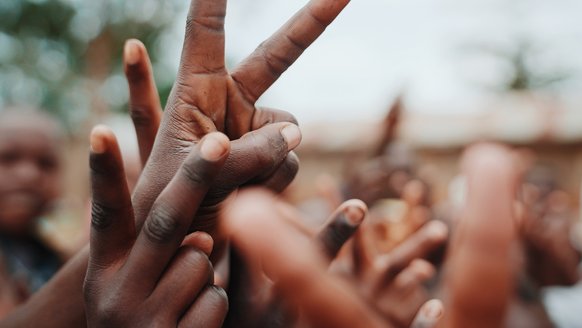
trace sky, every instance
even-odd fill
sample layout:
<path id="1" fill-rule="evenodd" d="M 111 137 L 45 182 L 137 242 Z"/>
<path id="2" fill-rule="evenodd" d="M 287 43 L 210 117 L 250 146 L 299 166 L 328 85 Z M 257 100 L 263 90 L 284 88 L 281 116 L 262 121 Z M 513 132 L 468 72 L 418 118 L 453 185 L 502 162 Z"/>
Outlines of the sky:
<path id="1" fill-rule="evenodd" d="M 485 110 L 483 104 L 491 99 L 493 87 L 498 87 L 510 76 L 508 62 L 485 48 L 510 54 L 522 40 L 533 46 L 526 62 L 537 71 L 555 73 L 568 72 L 572 77 L 560 84 L 559 93 L 575 99 L 582 91 L 582 1 L 576 0 L 353 0 L 327 30 L 259 101 L 260 105 L 283 109 L 293 113 L 302 124 L 325 120 L 348 121 L 355 119 L 372 120 L 383 116 L 387 106 L 398 93 L 404 90 L 407 107 L 411 110 L 430 114 L 471 113 Z M 229 61 L 235 63 L 241 60 L 305 4 L 307 0 L 231 0 L 228 5 L 226 24 L 226 50 Z M 169 53 L 176 67 L 184 25 L 184 17 L 177 17 L 174 39 L 176 52 Z"/>

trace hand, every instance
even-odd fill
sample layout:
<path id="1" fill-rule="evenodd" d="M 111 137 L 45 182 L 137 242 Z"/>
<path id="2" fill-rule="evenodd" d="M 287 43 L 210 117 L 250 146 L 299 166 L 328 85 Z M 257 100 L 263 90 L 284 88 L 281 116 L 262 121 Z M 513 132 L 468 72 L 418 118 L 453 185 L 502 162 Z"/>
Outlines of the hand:
<path id="1" fill-rule="evenodd" d="M 252 263 L 247 263 L 234 248 L 231 252 L 231 275 L 228 290 L 230 302 L 230 310 L 225 323 L 225 327 L 273 327 L 290 325 L 295 319 L 294 311 L 287 308 L 285 302 L 277 295 L 272 282 L 263 275 L 261 269 Z M 317 248 L 327 262 L 331 262 L 343 245 L 354 233 L 366 214 L 366 206 L 359 200 L 349 200 L 340 205 L 336 211 L 330 216 L 326 223 L 321 226 L 318 231 L 307 227 L 297 220 L 297 215 L 295 209 L 289 205 L 282 202 L 276 202 L 280 217 L 287 224 L 291 225 L 291 229 L 298 229 L 302 234 L 304 239 L 313 241 Z M 224 215 L 229 217 L 229 211 Z"/>
<path id="2" fill-rule="evenodd" d="M 255 107 L 255 102 L 323 31 L 347 4 L 349 0 L 312 0 L 285 25 L 230 73 L 226 70 L 224 60 L 224 23 L 226 0 L 194 0 L 191 5 L 187 23 L 186 34 L 178 76 L 162 118 L 160 127 L 148 161 L 137 187 L 134 202 L 139 228 L 155 199 L 171 178 L 184 159 L 189 149 L 208 133 L 214 131 L 224 132 L 232 141 L 231 146 L 232 150 L 220 175 L 197 214 L 197 218 L 193 222 L 192 230 L 203 230 L 214 233 L 217 206 L 234 190 L 243 184 L 260 183 L 280 191 L 292 180 L 297 170 L 297 159 L 290 151 L 299 143 L 300 135 L 295 125 L 289 123 L 269 124 L 277 122 L 296 122 L 288 113 Z M 146 55 L 144 49 L 133 42 L 126 47 L 126 63 L 133 65 Z M 134 111 L 133 117 L 139 121 L 143 116 Z M 155 97 L 144 97 L 152 103 L 156 101 Z M 146 91 L 151 93 L 154 88 L 146 87 Z M 148 135 L 155 130 L 150 129 Z"/>
<path id="3" fill-rule="evenodd" d="M 558 190 L 549 191 L 546 197 L 527 197 L 527 193 L 540 195 L 539 189 L 533 185 L 525 185 L 523 189 L 528 191 L 524 192 L 523 212 L 519 221 L 519 232 L 528 255 L 526 259 L 527 271 L 539 286 L 564 285 L 572 285 L 579 281 L 578 265 L 580 261 L 580 254 L 573 246 L 571 240 L 571 232 L 574 222 L 568 200 L 568 196 L 565 192 Z"/>
<path id="4" fill-rule="evenodd" d="M 212 249 L 212 238 L 204 233 L 196 232 L 185 238 L 191 220 L 205 196 L 212 182 L 224 164 L 229 152 L 229 140 L 220 133 L 209 134 L 194 147 L 174 177 L 156 200 L 142 228 L 136 230 L 132 205 L 123 170 L 120 152 L 113 134 L 104 127 L 97 127 L 92 131 L 90 164 L 91 168 L 93 198 L 91 235 L 89 263 L 84 285 L 85 305 L 88 325 L 92 327 L 140 327 L 153 324 L 170 327 L 220 327 L 227 311 L 226 293 L 213 285 L 213 270 L 208 257 Z"/>
<path id="5" fill-rule="evenodd" d="M 424 259 L 429 257 L 436 250 L 443 246 L 448 236 L 448 228 L 439 221 L 430 221 L 415 232 L 408 236 L 398 245 L 388 252 L 381 251 L 373 241 L 378 233 L 373 230 L 378 226 L 363 224 L 357 232 L 351 245 L 351 253 L 346 251 L 344 258 L 339 258 L 338 261 L 345 261 L 343 266 L 338 265 L 337 270 L 352 280 L 362 297 L 375 307 L 380 313 L 397 327 L 408 327 L 416 316 L 421 306 L 429 300 L 429 293 L 424 284 L 434 276 L 436 271 L 432 265 Z"/>
<path id="6" fill-rule="evenodd" d="M 369 300 L 361 291 L 360 283 L 353 277 L 347 277 L 328 271 L 329 263 L 339 246 L 349 238 L 357 226 L 352 219 L 346 220 L 346 215 L 337 215 L 324 226 L 314 238 L 298 225 L 297 214 L 286 205 L 282 204 L 272 196 L 261 191 L 244 191 L 236 200 L 223 220 L 226 229 L 232 237 L 235 248 L 239 250 L 245 259 L 252 277 L 260 277 L 262 272 L 266 273 L 274 283 L 275 294 L 286 303 L 287 308 L 297 308 L 304 321 L 318 327 L 393 327 L 395 323 L 377 308 L 376 300 L 385 300 L 377 295 L 374 300 Z M 408 266 L 394 278 L 395 284 L 410 287 L 409 282 L 415 278 Z M 439 317 L 442 309 L 422 312 L 430 317 Z M 394 306 L 392 312 L 400 311 L 400 304 Z M 427 321 L 419 318 L 416 325 Z M 351 209 L 360 207 L 352 203 Z M 341 235 L 340 231 L 352 231 Z M 346 237 L 329 238 L 334 235 Z M 351 218 L 357 217 L 352 212 Z M 352 229 L 347 229 L 348 224 Z"/>
<path id="7" fill-rule="evenodd" d="M 217 242 L 213 259 L 215 263 L 223 257 L 225 246 L 223 239 L 216 235 L 215 226 L 215 216 L 225 198 L 241 184 L 259 183 L 276 191 L 284 189 L 297 173 L 298 165 L 296 155 L 287 152 L 294 148 L 300 141 L 300 133 L 295 125 L 288 123 L 274 123 L 250 133 L 231 143 L 232 150 L 222 171 L 216 180 L 214 185 L 197 213 L 196 220 L 192 223 L 191 231 L 204 230 L 212 234 Z M 154 145 L 162 114 L 148 54 L 143 44 L 136 40 L 129 40 L 125 45 L 124 62 L 126 75 L 130 86 L 130 111 L 138 139 L 141 160 L 143 165 L 147 163 Z M 134 197 L 140 199 L 152 196 L 147 194 L 153 192 L 148 187 L 137 191 Z M 167 168 L 160 168 L 161 172 L 156 172 L 153 179 L 157 179 L 168 172 Z M 136 220 L 139 228 L 142 221 L 137 210 Z M 268 167 L 276 168 L 277 174 L 271 175 Z M 257 178 L 258 170 L 264 170 Z M 159 192 L 154 188 L 153 193 Z M 281 160 L 285 162 L 280 165 Z"/>

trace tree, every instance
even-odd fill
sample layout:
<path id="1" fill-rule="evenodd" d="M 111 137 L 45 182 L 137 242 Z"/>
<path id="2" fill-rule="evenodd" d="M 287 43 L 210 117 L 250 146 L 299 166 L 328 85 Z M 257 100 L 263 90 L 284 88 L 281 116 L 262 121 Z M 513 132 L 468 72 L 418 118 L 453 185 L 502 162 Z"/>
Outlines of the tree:
<path id="1" fill-rule="evenodd" d="M 161 71 L 169 71 L 160 59 L 159 51 L 168 41 L 165 34 L 171 26 L 178 11 L 184 7 L 184 2 L 176 0 L 109 0 L 91 1 L 69 0 L 1 0 L 0 5 L 0 107 L 13 106 L 25 106 L 40 107 L 53 113 L 69 127 L 77 126 L 91 116 L 110 110 L 120 111 L 127 109 L 127 89 L 122 72 L 121 58 L 124 41 L 129 38 L 137 38 L 143 41 L 149 49 L 154 67 L 162 67 Z M 157 76 L 157 82 L 164 101 L 173 83 L 173 76 Z"/>

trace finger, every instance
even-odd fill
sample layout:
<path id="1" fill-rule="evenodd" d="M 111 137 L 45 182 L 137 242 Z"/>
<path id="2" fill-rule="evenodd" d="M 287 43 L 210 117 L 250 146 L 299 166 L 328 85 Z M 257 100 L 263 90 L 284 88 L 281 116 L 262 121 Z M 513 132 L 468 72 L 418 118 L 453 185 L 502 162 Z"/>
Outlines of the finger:
<path id="1" fill-rule="evenodd" d="M 230 162 L 235 161 L 238 179 L 237 185 L 255 180 L 260 181 L 264 176 L 268 176 L 282 164 L 283 160 L 287 157 L 288 153 L 297 147 L 301 140 L 301 132 L 296 125 L 289 123 L 273 123 L 265 126 L 257 130 L 247 133 L 239 139 L 232 142 L 233 146 L 229 160 L 225 166 L 224 173 L 227 174 L 235 171 Z"/>
<path id="2" fill-rule="evenodd" d="M 254 184 L 263 186 L 277 193 L 281 192 L 294 180 L 299 168 L 299 160 L 294 152 L 290 152 L 285 159 L 282 164 L 271 171 L 266 173 L 255 181 Z M 256 130 L 273 123 L 289 122 L 298 125 L 296 118 L 288 112 L 271 108 L 258 107 L 252 115 L 251 130 Z M 238 115 L 239 118 L 244 115 Z"/>
<path id="3" fill-rule="evenodd" d="M 356 232 L 353 239 L 352 248 L 352 261 L 355 274 L 361 277 L 367 273 L 368 269 L 372 268 L 377 252 L 375 249 L 372 237 L 372 230 L 373 226 L 364 224 Z"/>
<path id="4" fill-rule="evenodd" d="M 277 288 L 291 305 L 299 307 L 307 320 L 317 327 L 382 327 L 381 321 L 356 295 L 355 291 L 343 281 L 326 272 L 325 261 L 312 242 L 295 229 L 289 229 L 285 220 L 279 219 L 275 205 L 276 199 L 263 191 L 243 191 L 237 197 L 224 221 L 225 229 L 232 237 L 233 242 L 247 260 L 256 261 L 260 257 L 268 272 L 273 273 Z"/>
<path id="5" fill-rule="evenodd" d="M 190 307 L 181 319 L 178 325 L 179 328 L 192 327 L 200 327 L 204 328 L 221 327 L 228 311 L 228 300 L 226 292 L 222 288 L 215 286 L 207 286 L 199 295 L 195 302 Z"/>
<path id="6" fill-rule="evenodd" d="M 276 168 L 274 172 L 266 177 L 253 180 L 253 184 L 259 185 L 264 187 L 276 193 L 280 193 L 286 189 L 291 183 L 297 175 L 299 168 L 299 160 L 295 152 L 291 151 L 285 158 L 280 166 Z"/>
<path id="7" fill-rule="evenodd" d="M 349 0 L 312 0 L 298 12 L 270 38 L 264 42 L 248 57 L 238 66 L 232 74 L 233 78 L 244 91 L 249 102 L 254 103 L 302 53 L 305 49 L 319 37 L 326 28 L 349 2 Z"/>
<path id="8" fill-rule="evenodd" d="M 324 253 L 328 258 L 329 260 L 333 260 L 346 241 L 350 239 L 357 230 L 359 226 L 364 219 L 367 213 L 367 207 L 361 200 L 353 199 L 345 202 L 334 212 L 316 236 L 316 240 L 321 244 Z"/>
<path id="9" fill-rule="evenodd" d="M 432 299 L 423 304 L 419 311 L 415 317 L 410 327 L 413 328 L 435 328 L 438 324 L 443 315 L 444 311 L 444 306 L 441 301 L 436 299 Z"/>
<path id="10" fill-rule="evenodd" d="M 115 136 L 109 129 L 103 126 L 98 126 L 93 129 L 90 137 L 91 147 L 90 161 L 92 188 L 92 207 L 90 261 L 96 268 L 105 267 L 127 253 L 131 246 L 136 236 L 134 224 L 132 205 L 128 188 L 125 177 L 121 155 Z"/>
<path id="11" fill-rule="evenodd" d="M 130 108 L 130 114 L 136 131 L 142 165 L 144 165 L 150 155 L 162 116 L 162 110 L 157 88 L 155 84 L 151 63 L 145 46 L 139 40 L 131 39 L 125 42 L 125 45 L 123 57 L 125 74 L 128 81 L 130 98 L 129 102 Z"/>
<path id="12" fill-rule="evenodd" d="M 190 306 L 195 300 L 204 287 L 212 284 L 214 275 L 212 265 L 207 255 L 202 251 L 190 246 L 182 246 L 177 252 L 149 299 L 165 314 L 169 318 L 179 318 Z"/>
<path id="13" fill-rule="evenodd" d="M 297 119 L 292 114 L 285 111 L 266 107 L 257 107 L 253 114 L 251 124 L 251 130 L 255 130 L 265 126 L 269 124 L 275 123 L 286 122 L 292 123 L 299 126 Z"/>
<path id="14" fill-rule="evenodd" d="M 257 107 L 249 106 L 255 110 L 247 110 L 239 109 L 240 105 L 236 105 L 242 102 L 247 102 L 240 93 L 236 93 L 229 97 L 228 101 L 229 101 L 232 113 L 226 116 L 226 129 L 231 139 L 238 139 L 247 132 L 256 130 L 273 123 L 279 123 L 286 122 L 298 125 L 297 119 L 291 114 L 285 111 L 264 107 Z"/>
<path id="15" fill-rule="evenodd" d="M 365 292 L 370 298 L 375 300 L 375 303 L 380 312 L 390 318 L 398 326 L 409 327 L 422 304 L 428 300 L 428 294 L 423 284 L 434 276 L 436 272 L 434 267 L 427 261 L 416 259 L 407 267 L 395 277 L 393 282 L 382 289 L 380 288 Z M 407 304 L 397 311 L 393 310 L 400 304 Z"/>
<path id="16" fill-rule="evenodd" d="M 467 190 L 466 201 L 455 234 L 451 243 L 447 263 L 447 275 L 444 282 L 449 292 L 446 305 L 447 311 L 442 323 L 447 327 L 497 327 L 502 325 L 514 288 L 513 283 L 515 274 L 511 267 L 511 250 L 517 236 L 513 216 L 513 206 L 516 194 L 518 173 L 510 151 L 501 145 L 491 144 L 478 144 L 469 148 L 463 156 L 462 167 L 467 180 Z"/>
<path id="17" fill-rule="evenodd" d="M 416 259 L 411 262 L 409 266 L 407 267 L 394 278 L 393 286 L 404 292 L 412 289 L 424 283 L 434 277 L 436 273 L 434 266 L 430 263 L 424 260 L 420 259 Z"/>
<path id="18" fill-rule="evenodd" d="M 202 250 L 208 257 L 211 254 L 214 244 L 212 237 L 208 234 L 204 232 L 200 231 L 196 231 L 186 236 L 182 242 L 182 246 L 188 245 L 196 248 Z"/>
<path id="19" fill-rule="evenodd" d="M 209 193 L 212 197 L 205 200 L 197 215 L 197 220 L 193 222 L 190 231 L 202 230 L 209 233 L 216 239 L 216 223 L 217 205 L 231 193 L 242 185 L 262 183 L 264 176 L 280 167 L 289 152 L 299 144 L 301 137 L 299 127 L 290 123 L 274 123 L 246 134 L 238 140 L 231 141 L 231 150 L 224 166 Z M 219 240 L 214 241 L 219 244 Z"/>
<path id="20" fill-rule="evenodd" d="M 439 221 L 431 221 L 409 237 L 389 253 L 376 260 L 381 273 L 381 280 L 387 282 L 391 281 L 399 273 L 411 263 L 414 259 L 426 257 L 432 251 L 445 242 L 448 236 L 448 229 L 445 224 Z"/>
<path id="21" fill-rule="evenodd" d="M 157 281 L 159 277 L 176 250 L 182 242 L 192 221 L 196 214 L 199 206 L 222 166 L 229 152 L 229 139 L 221 133 L 213 133 L 208 135 L 197 145 L 192 150 L 174 177 L 156 200 L 149 215 L 144 224 L 128 259 L 126 269 L 134 282 L 141 285 L 141 290 L 150 290 Z"/>
<path id="22" fill-rule="evenodd" d="M 219 178 L 217 179 L 216 186 L 212 191 L 218 194 L 225 192 L 229 193 L 241 185 L 251 183 L 258 183 L 267 177 L 279 167 L 280 167 L 290 151 L 294 149 L 300 142 L 301 138 L 301 133 L 299 129 L 296 125 L 289 123 L 275 123 L 263 127 L 255 131 L 249 132 L 239 139 L 231 142 L 231 151 Z"/>
<path id="23" fill-rule="evenodd" d="M 219 72 L 224 73 L 224 45 L 225 41 L 224 30 L 224 20 L 226 12 L 226 0 L 193 0 L 191 3 L 186 24 L 186 31 L 180 67 L 186 70 L 181 73 L 190 74 L 216 73 Z"/>

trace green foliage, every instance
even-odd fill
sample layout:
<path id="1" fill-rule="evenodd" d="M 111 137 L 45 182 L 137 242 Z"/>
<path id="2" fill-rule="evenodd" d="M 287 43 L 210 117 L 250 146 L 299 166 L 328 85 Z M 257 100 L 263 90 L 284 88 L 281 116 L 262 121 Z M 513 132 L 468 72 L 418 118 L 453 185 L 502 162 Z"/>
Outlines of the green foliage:
<path id="1" fill-rule="evenodd" d="M 129 38 L 138 38 L 144 42 L 150 53 L 154 66 L 167 70 L 160 58 L 158 49 L 163 49 L 168 42 L 167 32 L 174 22 L 176 14 L 184 8 L 185 1 L 175 0 L 101 0 L 97 1 L 83 0 L 0 0 L 0 107 L 13 106 L 25 106 L 40 107 L 57 115 L 68 127 L 73 127 L 87 119 L 96 105 L 96 99 L 103 99 L 105 107 L 118 111 L 127 109 L 127 86 L 123 77 L 121 57 L 124 41 Z M 171 87 L 172 77 L 167 74 L 156 79 L 164 101 Z"/>

